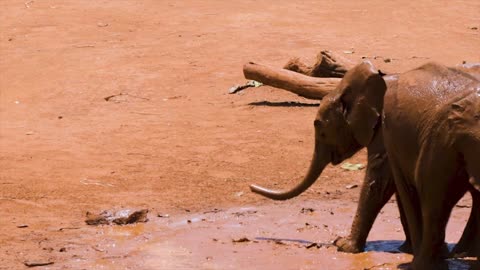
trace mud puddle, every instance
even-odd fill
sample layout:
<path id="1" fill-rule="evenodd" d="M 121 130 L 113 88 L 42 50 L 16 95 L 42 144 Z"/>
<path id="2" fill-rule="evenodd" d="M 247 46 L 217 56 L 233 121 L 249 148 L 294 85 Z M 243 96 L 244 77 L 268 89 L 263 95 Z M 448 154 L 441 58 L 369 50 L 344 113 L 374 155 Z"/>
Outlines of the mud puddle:
<path id="1" fill-rule="evenodd" d="M 99 228 L 97 238 L 101 239 L 95 247 L 103 253 L 94 261 L 77 261 L 75 265 L 94 269 L 398 269 L 399 265 L 410 262 L 411 256 L 397 251 L 404 238 L 395 203 L 388 203 L 377 220 L 369 237 L 367 251 L 359 254 L 338 253 L 332 243 L 337 236 L 347 236 L 357 203 L 340 201 L 297 201 L 284 203 L 275 203 L 261 206 L 214 210 L 200 213 L 184 215 L 172 215 L 168 217 L 152 217 L 150 223 L 121 226 L 107 226 Z M 447 242 L 452 243 L 458 241 L 471 208 L 456 208 L 449 225 Z M 471 269 L 468 260 L 451 260 L 449 269 Z"/>

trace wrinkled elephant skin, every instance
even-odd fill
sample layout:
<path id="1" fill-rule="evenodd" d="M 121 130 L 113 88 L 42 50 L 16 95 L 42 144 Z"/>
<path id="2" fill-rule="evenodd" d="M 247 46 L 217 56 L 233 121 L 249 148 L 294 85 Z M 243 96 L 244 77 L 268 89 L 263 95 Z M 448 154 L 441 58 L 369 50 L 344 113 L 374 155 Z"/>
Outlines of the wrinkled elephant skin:
<path id="1" fill-rule="evenodd" d="M 406 218 L 414 252 L 413 269 L 440 269 L 446 267 L 442 257 L 446 226 L 452 209 L 457 202 L 469 189 L 473 190 L 470 183 L 476 184 L 476 174 L 480 169 L 478 157 L 480 150 L 480 125 L 479 121 L 480 81 L 466 73 L 434 63 L 430 63 L 403 74 L 391 85 L 385 96 L 383 123 L 384 140 L 396 186 Z M 467 231 L 478 240 L 478 223 L 474 233 Z M 478 201 L 474 200 L 472 210 L 478 209 Z M 477 257 L 480 253 L 477 246 L 473 252 Z M 473 178 L 468 175 L 473 173 Z"/>
<path id="2" fill-rule="evenodd" d="M 347 73 L 335 91 L 325 96 L 322 101 L 314 123 L 315 129 L 315 149 L 314 157 L 304 180 L 295 187 L 288 191 L 274 191 L 254 185 L 251 186 L 252 191 L 272 199 L 283 200 L 292 198 L 300 194 L 316 181 L 328 159 L 333 164 L 337 164 L 360 150 L 363 146 L 367 146 L 368 156 L 368 162 L 357 209 L 352 225 L 350 236 L 343 238 L 338 238 L 335 243 L 340 251 L 355 253 L 363 252 L 367 237 L 378 214 L 396 190 L 384 144 L 380 117 L 383 107 L 383 94 L 387 88 L 397 86 L 398 76 L 383 76 L 375 71 L 372 65 L 367 62 L 354 68 Z M 457 254 L 472 255 L 472 246 L 464 239 L 480 239 L 477 232 L 476 222 L 480 214 L 472 212 L 467 228 L 459 243 L 456 248 Z M 407 239 L 400 249 L 405 252 L 412 252 L 407 226 L 402 207 L 400 207 L 400 215 Z M 477 70 L 462 66 L 460 70 L 477 72 Z M 320 150 L 324 156 L 323 162 L 318 162 Z M 396 201 L 400 204 L 398 197 Z"/>

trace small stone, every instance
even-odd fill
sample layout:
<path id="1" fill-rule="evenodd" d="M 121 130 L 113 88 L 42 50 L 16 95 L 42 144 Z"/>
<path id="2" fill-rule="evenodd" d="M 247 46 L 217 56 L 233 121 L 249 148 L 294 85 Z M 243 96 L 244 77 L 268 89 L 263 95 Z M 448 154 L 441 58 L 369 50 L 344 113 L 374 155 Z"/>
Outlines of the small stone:
<path id="1" fill-rule="evenodd" d="M 391 59 L 389 58 L 385 58 L 384 61 L 386 63 L 390 63 L 391 61 Z"/>

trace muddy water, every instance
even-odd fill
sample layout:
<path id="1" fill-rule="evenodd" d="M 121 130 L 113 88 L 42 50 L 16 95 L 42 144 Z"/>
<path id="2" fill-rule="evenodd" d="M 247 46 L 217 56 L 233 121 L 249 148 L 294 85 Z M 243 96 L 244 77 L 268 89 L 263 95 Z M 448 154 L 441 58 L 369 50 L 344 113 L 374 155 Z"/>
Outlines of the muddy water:
<path id="1" fill-rule="evenodd" d="M 370 234 L 366 252 L 358 254 L 339 253 L 331 243 L 339 235 L 347 235 L 356 204 L 352 202 L 333 201 L 327 202 L 297 200 L 286 203 L 276 203 L 262 206 L 226 209 L 217 209 L 202 213 L 179 215 L 166 218 L 153 217 L 149 223 L 126 226 L 104 227 L 99 229 L 98 237 L 104 240 L 97 248 L 105 252 L 96 261 L 79 264 L 85 267 L 99 269 L 397 269 L 412 259 L 410 255 L 397 251 L 404 238 L 398 215 L 398 211 L 394 203 L 387 204 Z M 471 208 L 456 208 L 448 228 L 448 242 L 457 242 Z M 450 269 L 470 269 L 469 260 L 449 261 Z"/>

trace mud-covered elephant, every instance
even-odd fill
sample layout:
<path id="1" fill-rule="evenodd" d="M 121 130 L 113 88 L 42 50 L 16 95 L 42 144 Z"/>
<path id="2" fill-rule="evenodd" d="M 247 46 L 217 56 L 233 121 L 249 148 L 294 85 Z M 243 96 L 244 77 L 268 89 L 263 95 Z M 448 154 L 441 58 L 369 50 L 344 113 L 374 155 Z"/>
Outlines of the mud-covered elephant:
<path id="1" fill-rule="evenodd" d="M 331 163 L 335 165 L 350 157 L 362 148 L 367 146 L 368 156 L 368 163 L 365 177 L 356 214 L 353 222 L 350 236 L 336 242 L 340 249 L 351 252 L 358 252 L 363 250 L 367 236 L 378 213 L 395 191 L 395 187 L 384 145 L 381 116 L 384 102 L 383 98 L 386 90 L 395 87 L 400 90 L 399 79 L 405 75 L 395 76 L 386 76 L 375 71 L 370 63 L 363 63 L 348 71 L 335 90 L 323 98 L 314 123 L 315 129 L 315 146 L 314 153 L 310 167 L 303 181 L 289 191 L 273 191 L 255 185 L 251 186 L 252 191 L 273 199 L 283 200 L 295 197 L 304 191 L 317 180 L 325 166 Z M 474 203 L 471 215 L 463 235 L 454 252 L 475 255 L 478 249 L 473 243 L 480 243 L 480 193 L 471 188 Z M 407 239 L 405 247 L 409 244 L 409 233 L 403 221 Z M 412 88 L 417 87 L 420 92 L 423 86 L 417 84 L 412 80 Z M 455 86 L 454 82 L 451 86 Z"/>
<path id="2" fill-rule="evenodd" d="M 453 207 L 472 185 L 477 186 L 480 172 L 480 81 L 469 74 L 434 63 L 430 63 L 399 76 L 389 87 L 384 99 L 383 122 L 382 126 L 385 145 L 394 177 L 396 187 L 405 213 L 414 253 L 413 265 L 415 269 L 438 269 L 445 266 L 442 261 L 442 253 L 446 226 Z M 378 96 L 380 91 L 372 95 Z M 480 243 L 476 242 L 478 250 Z"/>

